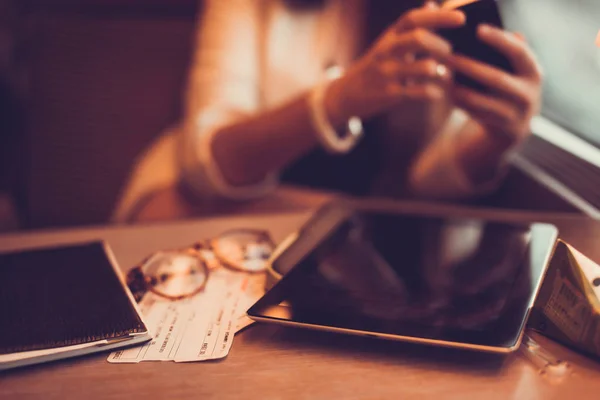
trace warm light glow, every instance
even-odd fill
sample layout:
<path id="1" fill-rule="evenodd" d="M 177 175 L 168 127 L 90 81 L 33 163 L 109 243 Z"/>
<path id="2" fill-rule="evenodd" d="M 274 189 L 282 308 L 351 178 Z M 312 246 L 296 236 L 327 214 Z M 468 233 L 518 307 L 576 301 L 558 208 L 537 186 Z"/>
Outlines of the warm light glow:
<path id="1" fill-rule="evenodd" d="M 596 38 L 596 44 L 599 48 L 600 47 L 600 29 Z"/>
<path id="2" fill-rule="evenodd" d="M 442 8 L 445 9 L 455 9 L 474 2 L 479 0 L 448 0 L 443 3 Z"/>

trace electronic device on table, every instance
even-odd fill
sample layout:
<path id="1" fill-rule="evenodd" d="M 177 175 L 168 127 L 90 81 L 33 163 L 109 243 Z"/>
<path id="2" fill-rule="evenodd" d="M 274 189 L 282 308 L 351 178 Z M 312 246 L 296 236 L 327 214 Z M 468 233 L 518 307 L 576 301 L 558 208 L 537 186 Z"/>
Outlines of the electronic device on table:
<path id="1" fill-rule="evenodd" d="M 557 239 L 557 229 L 552 225 L 537 223 L 516 223 L 499 220 L 475 218 L 465 214 L 446 215 L 435 210 L 414 212 L 390 203 L 341 201 L 324 206 L 297 232 L 284 242 L 272 258 L 271 269 L 283 277 L 248 311 L 248 316 L 257 321 L 398 340 L 500 353 L 512 352 L 519 346 L 529 314 L 537 295 Z"/>

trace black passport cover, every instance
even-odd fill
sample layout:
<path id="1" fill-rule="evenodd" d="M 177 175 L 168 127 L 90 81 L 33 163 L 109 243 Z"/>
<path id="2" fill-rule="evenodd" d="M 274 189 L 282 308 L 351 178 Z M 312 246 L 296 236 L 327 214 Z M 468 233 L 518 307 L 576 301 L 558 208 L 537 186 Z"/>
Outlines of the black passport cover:
<path id="1" fill-rule="evenodd" d="M 146 328 L 125 289 L 108 256 L 103 241 L 84 244 L 0 254 L 0 354 L 55 348 L 126 336 L 132 333 L 146 332 Z"/>

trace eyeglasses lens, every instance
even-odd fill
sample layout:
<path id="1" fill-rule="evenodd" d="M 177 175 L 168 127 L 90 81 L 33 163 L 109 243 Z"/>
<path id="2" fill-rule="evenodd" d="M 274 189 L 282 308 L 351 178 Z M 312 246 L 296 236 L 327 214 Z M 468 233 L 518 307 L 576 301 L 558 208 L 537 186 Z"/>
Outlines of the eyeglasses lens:
<path id="1" fill-rule="evenodd" d="M 213 241 L 213 247 L 216 253 L 226 261 L 230 265 L 241 270 L 249 272 L 259 272 L 265 270 L 267 266 L 267 262 L 271 255 L 274 249 L 274 244 L 267 236 L 253 231 L 240 231 L 238 232 L 231 232 L 223 235 Z"/>
<path id="2" fill-rule="evenodd" d="M 190 295 L 194 293 L 203 286 L 207 278 L 207 272 L 202 260 L 192 254 L 175 252 L 159 252 L 154 255 L 144 266 L 143 272 L 146 278 L 155 291 L 170 297 L 176 297 Z"/>

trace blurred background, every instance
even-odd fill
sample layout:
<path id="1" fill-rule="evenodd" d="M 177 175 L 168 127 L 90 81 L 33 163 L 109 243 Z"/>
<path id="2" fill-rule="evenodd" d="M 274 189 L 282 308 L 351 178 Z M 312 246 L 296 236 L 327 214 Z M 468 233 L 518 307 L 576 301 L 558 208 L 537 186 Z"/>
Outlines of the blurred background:
<path id="1" fill-rule="evenodd" d="M 23 228 L 106 223 L 135 158 L 146 144 L 178 118 L 192 42 L 198 2 L 193 0 L 42 0 L 38 1 L 0 0 L 0 143 L 2 166 L 0 177 L 0 218 L 6 229 L 17 225 Z M 12 217 L 6 215 L 10 206 L 16 211 Z"/>
<path id="2" fill-rule="evenodd" d="M 98 224 L 107 223 L 130 169 L 144 147 L 179 118 L 182 96 L 194 38 L 195 20 L 202 3 L 189 0 L 0 0 L 0 231 Z M 546 81 L 543 118 L 534 127 L 535 135 L 522 151 L 504 187 L 492 198 L 485 200 L 484 205 L 532 210 L 584 213 L 597 218 L 600 205 L 600 48 L 595 43 L 600 27 L 600 0 L 506 0 L 502 3 L 506 26 L 524 33 L 538 54 L 546 72 Z"/>

